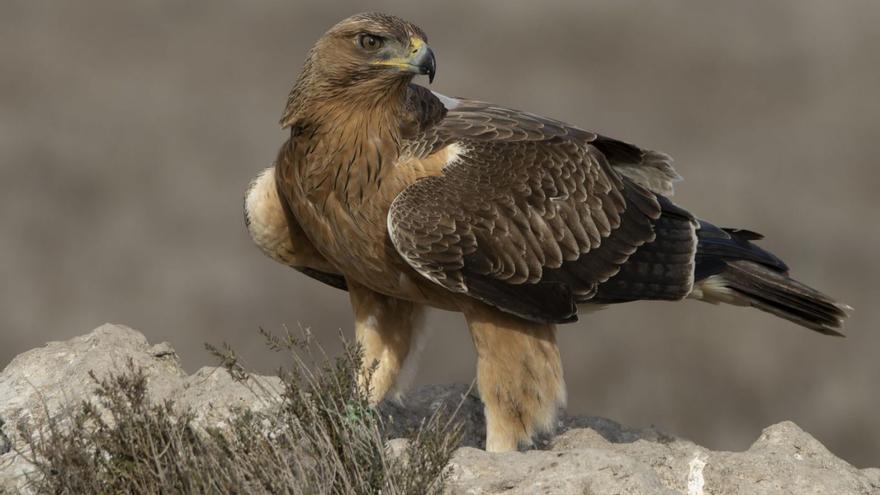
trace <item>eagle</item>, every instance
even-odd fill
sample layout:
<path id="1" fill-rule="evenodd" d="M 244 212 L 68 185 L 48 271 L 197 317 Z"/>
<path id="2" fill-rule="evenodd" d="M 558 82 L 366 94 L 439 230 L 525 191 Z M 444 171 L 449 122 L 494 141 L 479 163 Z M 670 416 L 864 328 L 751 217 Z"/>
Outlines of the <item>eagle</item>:
<path id="1" fill-rule="evenodd" d="M 349 17 L 329 29 L 313 46 L 289 96 L 280 124 L 290 132 L 273 165 L 252 181 L 245 198 L 245 220 L 252 239 L 271 258 L 322 282 L 349 292 L 357 341 L 362 345 L 371 400 L 376 403 L 398 390 L 399 375 L 414 344 L 423 307 L 431 307 L 463 313 L 477 352 L 477 383 L 486 418 L 486 450 L 508 451 L 531 445 L 536 434 L 552 431 L 566 395 L 555 327 L 599 307 L 638 300 L 696 300 L 754 307 L 826 335 L 838 335 L 849 307 L 791 278 L 786 263 L 754 242 L 763 236 L 749 230 L 717 227 L 670 201 L 678 176 L 667 155 L 542 116 L 472 99 L 447 97 L 412 82 L 421 74 L 433 82 L 437 62 L 420 27 L 390 14 L 366 13 Z"/>

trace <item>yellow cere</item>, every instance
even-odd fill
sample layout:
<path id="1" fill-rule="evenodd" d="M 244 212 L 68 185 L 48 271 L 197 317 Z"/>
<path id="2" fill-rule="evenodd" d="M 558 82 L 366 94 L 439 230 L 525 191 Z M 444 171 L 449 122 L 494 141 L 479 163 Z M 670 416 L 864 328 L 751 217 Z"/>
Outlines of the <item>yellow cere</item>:
<path id="1" fill-rule="evenodd" d="M 410 37 L 410 45 L 411 49 L 408 57 L 398 57 L 386 60 L 373 62 L 377 65 L 385 65 L 406 68 L 411 66 L 410 62 L 412 57 L 416 55 L 420 49 L 424 46 L 424 42 L 421 38 L 415 37 Z"/>

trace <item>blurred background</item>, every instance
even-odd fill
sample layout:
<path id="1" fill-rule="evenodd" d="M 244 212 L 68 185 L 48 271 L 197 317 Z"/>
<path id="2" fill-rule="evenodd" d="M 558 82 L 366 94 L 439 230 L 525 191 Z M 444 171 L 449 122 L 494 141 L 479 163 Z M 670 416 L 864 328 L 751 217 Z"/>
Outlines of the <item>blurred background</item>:
<path id="1" fill-rule="evenodd" d="M 743 450 L 771 423 L 792 419 L 836 453 L 860 467 L 880 465 L 880 299 L 878 160 L 880 137 L 880 3 L 869 1 L 642 2 L 613 0 L 554 2 L 374 2 L 371 8 L 403 16 L 424 28 L 439 59 L 435 91 L 482 99 L 547 115 L 673 155 L 683 181 L 675 201 L 717 224 L 750 228 L 768 235 L 762 245 L 786 259 L 798 278 L 856 307 L 844 340 L 824 337 L 757 311 L 697 303 L 636 303 L 608 308 L 560 331 L 571 412 L 605 416 L 632 426 L 653 424 L 716 449 Z M 254 368 L 267 373 L 282 362 L 265 348 L 256 329 L 309 326 L 330 350 L 338 349 L 338 331 L 351 335 L 351 316 L 346 294 L 313 281 L 264 257 L 249 241 L 242 219 L 242 197 L 249 180 L 272 161 L 285 136 L 277 125 L 288 91 L 311 44 L 333 23 L 366 7 L 356 2 L 110 0 L 71 2 L 4 1 L 0 10 L 0 318 L 0 368 L 19 353 L 48 341 L 72 338 L 108 321 L 127 324 L 145 333 L 151 342 L 170 341 L 190 370 L 215 362 L 203 349 L 203 342 L 230 342 Z M 475 360 L 468 333 L 460 316 L 434 311 L 427 322 L 433 331 L 415 383 L 471 382 Z"/>

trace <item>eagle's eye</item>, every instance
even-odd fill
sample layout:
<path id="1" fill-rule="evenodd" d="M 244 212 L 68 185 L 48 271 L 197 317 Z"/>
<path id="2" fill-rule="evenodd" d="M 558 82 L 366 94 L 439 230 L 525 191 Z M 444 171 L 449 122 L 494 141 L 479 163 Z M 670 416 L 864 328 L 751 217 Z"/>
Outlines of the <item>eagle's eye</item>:
<path id="1" fill-rule="evenodd" d="M 377 50 L 383 46 L 384 40 L 380 37 L 375 35 L 367 34 L 361 34 L 358 38 L 358 42 L 360 46 L 364 49 L 369 51 L 373 51 Z"/>

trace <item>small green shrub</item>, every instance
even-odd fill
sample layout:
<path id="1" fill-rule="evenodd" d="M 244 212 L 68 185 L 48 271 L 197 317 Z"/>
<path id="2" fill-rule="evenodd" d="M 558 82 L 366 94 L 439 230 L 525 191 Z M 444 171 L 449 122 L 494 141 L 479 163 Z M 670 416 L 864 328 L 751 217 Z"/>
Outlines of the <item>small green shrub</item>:
<path id="1" fill-rule="evenodd" d="M 307 333 L 300 339 L 289 334 L 279 337 L 263 332 L 271 349 L 290 353 L 292 365 L 278 373 L 284 386 L 280 398 L 261 387 L 261 382 L 246 371 L 229 346 L 209 347 L 233 377 L 274 403 L 264 411 L 236 410 L 225 429 L 202 429 L 193 422 L 193 413 L 176 407 L 171 401 L 155 405 L 148 400 L 146 378 L 142 370 L 130 365 L 127 370 L 105 378 L 94 377 L 98 402 L 82 402 L 75 411 L 49 419 L 42 427 L 20 426 L 20 433 L 29 439 L 27 457 L 38 469 L 29 482 L 38 493 L 66 494 L 117 493 L 158 494 L 418 494 L 440 493 L 444 484 L 447 464 L 461 437 L 460 427 L 437 413 L 412 434 L 406 451 L 396 457 L 388 452 L 382 420 L 368 402 L 369 393 L 356 380 L 363 359 L 359 347 L 346 342 L 344 354 L 332 360 L 321 352 L 317 357 Z"/>

